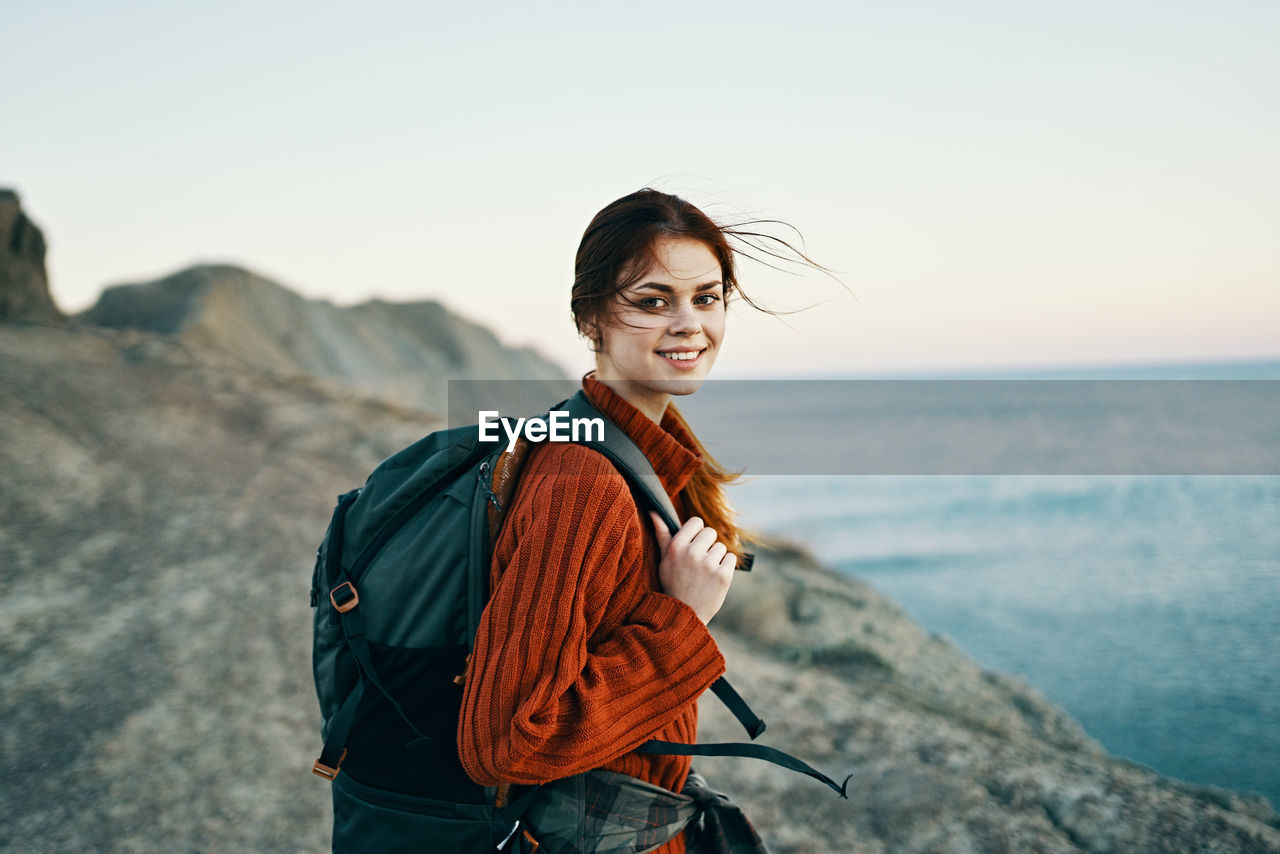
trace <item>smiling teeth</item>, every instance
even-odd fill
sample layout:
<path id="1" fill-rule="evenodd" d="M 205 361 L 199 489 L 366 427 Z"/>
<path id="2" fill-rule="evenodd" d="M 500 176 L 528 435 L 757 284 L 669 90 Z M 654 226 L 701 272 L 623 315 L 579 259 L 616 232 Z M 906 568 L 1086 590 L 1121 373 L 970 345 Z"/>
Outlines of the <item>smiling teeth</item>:
<path id="1" fill-rule="evenodd" d="M 696 358 L 700 355 L 702 351 L 695 351 L 693 352 L 660 352 L 659 354 L 665 358 L 676 360 L 691 360 Z"/>

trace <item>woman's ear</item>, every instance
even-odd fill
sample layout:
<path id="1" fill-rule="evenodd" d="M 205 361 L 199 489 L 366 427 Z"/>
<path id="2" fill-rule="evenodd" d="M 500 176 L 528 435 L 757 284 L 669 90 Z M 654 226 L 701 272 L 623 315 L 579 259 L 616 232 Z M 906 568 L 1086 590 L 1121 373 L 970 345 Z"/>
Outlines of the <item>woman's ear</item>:
<path id="1" fill-rule="evenodd" d="M 588 339 L 591 344 L 591 348 L 593 352 L 599 352 L 601 348 L 598 325 L 593 321 L 584 320 L 578 323 L 578 331 L 581 336 Z"/>

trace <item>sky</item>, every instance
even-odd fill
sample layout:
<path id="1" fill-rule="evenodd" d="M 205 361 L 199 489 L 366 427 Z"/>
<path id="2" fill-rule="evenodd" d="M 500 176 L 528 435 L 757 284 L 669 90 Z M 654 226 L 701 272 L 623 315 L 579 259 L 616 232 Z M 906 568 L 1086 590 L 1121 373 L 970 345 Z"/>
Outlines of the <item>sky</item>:
<path id="1" fill-rule="evenodd" d="M 715 377 L 825 376 L 871 371 L 1280 358 L 1280 5 L 1270 0 L 1054 2 L 626 3 L 110 3 L 5 0 L 0 6 L 6 48 L 0 55 L 0 185 L 15 188 L 47 239 L 52 296 L 68 312 L 89 307 L 105 285 L 150 280 L 202 261 L 241 264 L 309 297 L 334 301 L 437 299 L 513 344 L 531 344 L 578 375 L 592 364 L 568 317 L 575 248 L 590 217 L 612 200 L 647 185 L 680 194 L 720 219 L 745 215 L 781 219 L 797 229 L 811 258 L 836 271 L 839 281 L 796 266 L 780 272 L 744 262 L 740 280 L 755 302 L 795 313 L 779 318 L 734 305 Z"/>

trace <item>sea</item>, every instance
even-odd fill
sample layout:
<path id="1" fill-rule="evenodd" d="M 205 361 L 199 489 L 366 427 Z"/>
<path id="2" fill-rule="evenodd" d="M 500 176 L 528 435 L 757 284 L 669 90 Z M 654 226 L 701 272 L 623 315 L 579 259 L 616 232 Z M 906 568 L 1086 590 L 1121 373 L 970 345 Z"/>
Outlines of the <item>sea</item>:
<path id="1" fill-rule="evenodd" d="M 899 603 L 923 627 L 946 637 L 988 669 L 1022 675 L 1046 697 L 1067 710 L 1109 751 L 1177 778 L 1259 793 L 1280 806 L 1280 474 L 769 474 L 753 476 L 747 465 L 748 479 L 729 493 L 743 524 L 802 542 L 828 565 L 861 578 Z M 971 379 L 1115 379 L 1280 380 L 1280 361 L 1183 365 L 1125 366 L 951 375 Z M 1280 437 L 1280 418 L 1260 435 Z"/>

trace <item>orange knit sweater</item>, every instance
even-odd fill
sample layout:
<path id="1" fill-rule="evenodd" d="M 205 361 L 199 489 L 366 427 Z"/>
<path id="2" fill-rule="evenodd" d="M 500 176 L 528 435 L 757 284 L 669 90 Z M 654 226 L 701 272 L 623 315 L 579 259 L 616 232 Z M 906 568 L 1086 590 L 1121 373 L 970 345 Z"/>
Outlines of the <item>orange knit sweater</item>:
<path id="1" fill-rule="evenodd" d="M 696 742 L 697 698 L 725 671 L 724 659 L 704 624 L 688 605 L 661 592 L 658 574 L 659 551 L 646 511 L 643 521 L 625 480 L 600 452 L 579 445 L 545 442 L 532 447 L 493 553 L 491 599 L 482 615 L 466 678 L 458 734 L 459 756 L 468 775 L 481 785 L 541 783 L 597 768 L 624 773 L 679 792 L 692 761 L 687 757 L 638 754 L 634 748 L 651 738 L 688 743 Z M 683 519 L 681 490 L 701 463 L 692 438 L 667 415 L 659 426 L 590 374 L 583 381 L 584 392 L 646 455 Z M 677 854 L 685 850 L 683 834 L 658 851 Z"/>

